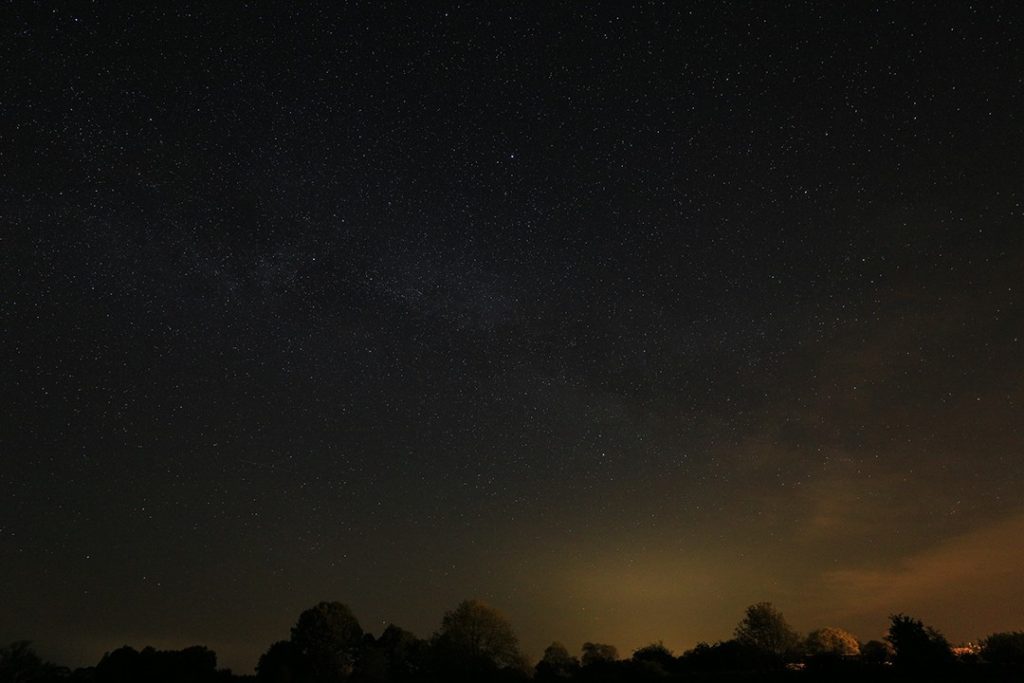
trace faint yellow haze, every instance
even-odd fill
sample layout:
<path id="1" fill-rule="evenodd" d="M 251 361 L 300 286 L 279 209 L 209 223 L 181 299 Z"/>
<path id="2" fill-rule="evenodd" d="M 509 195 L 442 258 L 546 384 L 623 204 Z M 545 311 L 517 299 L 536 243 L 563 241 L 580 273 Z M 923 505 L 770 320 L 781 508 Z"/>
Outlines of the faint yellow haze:
<path id="1" fill-rule="evenodd" d="M 1020 625 L 1011 622 L 1010 615 L 1024 614 L 1024 542 L 1024 513 L 1018 513 L 969 532 L 960 534 L 886 566 L 834 570 L 824 574 L 825 591 L 833 596 L 837 613 L 851 617 L 877 613 L 884 610 L 926 615 L 941 628 L 945 624 L 956 625 L 959 630 L 970 632 L 971 627 L 986 630 L 1010 629 Z M 986 635 L 979 632 L 974 637 Z"/>

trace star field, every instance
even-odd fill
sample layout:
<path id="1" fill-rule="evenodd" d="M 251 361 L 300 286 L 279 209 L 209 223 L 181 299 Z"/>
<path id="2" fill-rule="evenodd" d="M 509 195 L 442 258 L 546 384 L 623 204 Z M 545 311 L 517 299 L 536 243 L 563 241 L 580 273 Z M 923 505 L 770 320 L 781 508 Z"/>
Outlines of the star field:
<path id="1" fill-rule="evenodd" d="M 236 671 L 247 671 L 304 608 L 326 598 L 348 602 L 369 631 L 393 621 L 426 637 L 457 601 L 479 595 L 506 611 L 533 657 L 551 640 L 615 642 L 623 652 L 661 638 L 677 650 L 728 635 L 745 604 L 772 599 L 803 630 L 834 623 L 874 639 L 892 611 L 918 611 L 956 641 L 1018 626 L 1022 485 L 1024 80 L 1021 11 L 1010 3 L 941 6 L 705 3 L 492 4 L 354 2 L 308 7 L 255 4 L 162 7 L 17 5 L 3 9 L 0 234 L 3 424 L 0 434 L 0 639 L 30 638 L 56 659 L 91 661 L 119 644 L 208 644 Z"/>

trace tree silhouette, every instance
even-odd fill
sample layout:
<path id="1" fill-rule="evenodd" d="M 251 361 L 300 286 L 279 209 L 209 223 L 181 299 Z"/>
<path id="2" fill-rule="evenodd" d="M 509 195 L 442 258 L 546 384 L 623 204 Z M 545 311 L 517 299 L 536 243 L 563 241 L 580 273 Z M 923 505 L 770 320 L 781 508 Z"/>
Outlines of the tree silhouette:
<path id="1" fill-rule="evenodd" d="M 428 654 L 428 643 L 410 632 L 390 623 L 374 644 L 372 650 L 379 659 L 378 666 L 382 665 L 384 675 L 387 680 L 406 680 L 416 676 L 426 667 Z M 358 670 L 368 671 L 370 667 L 361 662 Z"/>
<path id="2" fill-rule="evenodd" d="M 986 662 L 1003 665 L 1024 666 L 1024 632 L 1004 632 L 990 635 L 982 641 L 981 656 Z"/>
<path id="3" fill-rule="evenodd" d="M 658 679 L 663 678 L 675 670 L 677 662 L 673 654 L 661 641 L 640 648 L 634 652 L 631 661 L 633 672 L 632 676 L 637 679 Z"/>
<path id="4" fill-rule="evenodd" d="M 303 612 L 291 632 L 291 640 L 304 660 L 312 679 L 317 682 L 327 683 L 342 680 L 350 674 L 362 641 L 363 631 L 349 607 L 339 602 L 322 602 Z"/>
<path id="5" fill-rule="evenodd" d="M 32 648 L 30 641 L 16 641 L 5 647 L 0 648 L 0 682 L 4 683 L 11 682 L 20 682 L 41 681 L 57 675 L 58 668 L 43 661 Z"/>
<path id="6" fill-rule="evenodd" d="M 258 681 L 269 683 L 296 683 L 307 680 L 310 675 L 307 669 L 305 660 L 297 645 L 290 641 L 279 641 L 270 646 L 267 652 L 260 656 L 256 669 Z"/>
<path id="7" fill-rule="evenodd" d="M 657 643 L 652 643 L 637 650 L 633 653 L 632 660 L 639 662 L 653 662 L 658 664 L 668 671 L 675 660 L 675 658 L 671 651 L 660 641 Z"/>
<path id="8" fill-rule="evenodd" d="M 871 640 L 861 646 L 860 652 L 861 660 L 869 664 L 881 665 L 892 660 L 894 653 L 892 646 L 887 641 Z"/>
<path id="9" fill-rule="evenodd" d="M 742 643 L 737 640 L 733 639 L 727 641 L 710 644 L 703 642 L 699 643 L 692 649 L 684 653 L 680 659 L 682 669 L 702 673 L 713 673 L 754 669 L 762 667 L 764 658 L 763 652 L 754 646 Z"/>
<path id="10" fill-rule="evenodd" d="M 860 654 L 860 645 L 856 637 L 844 629 L 832 627 L 827 627 L 810 632 L 805 641 L 805 648 L 809 656 L 824 656 L 845 657 L 856 656 Z"/>
<path id="11" fill-rule="evenodd" d="M 576 675 L 580 667 L 580 663 L 578 659 L 570 654 L 567 648 L 561 642 L 554 642 L 545 649 L 543 656 L 536 666 L 536 680 L 543 681 L 563 681 L 571 678 Z"/>
<path id="12" fill-rule="evenodd" d="M 229 670 L 216 670 L 216 653 L 202 646 L 167 651 L 145 646 L 140 652 L 126 645 L 103 655 L 97 666 L 72 671 L 43 662 L 26 640 L 0 647 L 0 683 L 243 683 L 254 679 L 260 683 L 523 683 L 531 677 L 510 624 L 499 611 L 477 600 L 466 600 L 444 615 L 441 625 L 429 643 L 390 623 L 378 638 L 364 632 L 349 608 L 339 602 L 322 602 L 301 613 L 289 640 L 276 642 L 259 658 L 255 676 L 233 676 Z M 994 633 L 983 640 L 980 654 L 962 655 L 959 662 L 942 633 L 904 614 L 892 615 L 886 639 L 860 645 L 851 633 L 833 626 L 812 631 L 803 642 L 806 660 L 783 659 L 797 654 L 798 636 L 769 602 L 751 605 L 735 630 L 737 638 L 713 644 L 701 643 L 678 658 L 660 641 L 637 649 L 628 660 L 620 660 L 614 645 L 584 642 L 579 660 L 559 641 L 548 646 L 532 672 L 537 683 L 649 683 L 774 680 L 781 681 L 851 681 L 874 677 L 881 681 L 1024 680 L 1024 631 Z M 793 662 L 795 671 L 783 670 L 784 662 Z"/>
<path id="13" fill-rule="evenodd" d="M 141 654 L 133 648 L 126 645 L 113 651 L 105 653 L 96 667 L 96 678 L 101 681 L 120 682 L 126 682 L 135 680 L 141 669 Z"/>
<path id="14" fill-rule="evenodd" d="M 588 666 L 612 662 L 618 660 L 618 652 L 614 645 L 590 642 L 585 642 L 582 647 L 582 657 L 581 659 L 583 666 Z"/>
<path id="15" fill-rule="evenodd" d="M 139 680 L 149 683 L 199 683 L 216 681 L 221 675 L 216 669 L 216 654 L 204 646 L 194 646 L 179 650 L 157 650 L 152 647 L 146 647 L 140 652 L 129 646 L 125 646 L 105 654 L 95 668 L 94 679 L 97 683 L 134 683 Z"/>
<path id="16" fill-rule="evenodd" d="M 765 653 L 781 658 L 792 652 L 800 642 L 799 636 L 788 624 L 780 611 L 769 602 L 762 602 L 749 606 L 746 610 L 744 619 L 737 625 L 734 634 L 736 639 L 743 644 L 752 646 Z"/>
<path id="17" fill-rule="evenodd" d="M 921 621 L 902 614 L 897 614 L 890 617 L 890 625 L 886 639 L 893 647 L 895 665 L 908 670 L 933 669 L 952 663 L 954 658 L 949 644 L 942 634 L 930 627 L 926 627 Z"/>
<path id="18" fill-rule="evenodd" d="M 473 677 L 504 668 L 518 668 L 524 666 L 524 659 L 518 648 L 518 640 L 509 622 L 498 610 L 476 599 L 462 601 L 454 610 L 444 614 L 441 627 L 434 639 L 434 648 L 438 664 L 451 675 L 458 673 Z"/>

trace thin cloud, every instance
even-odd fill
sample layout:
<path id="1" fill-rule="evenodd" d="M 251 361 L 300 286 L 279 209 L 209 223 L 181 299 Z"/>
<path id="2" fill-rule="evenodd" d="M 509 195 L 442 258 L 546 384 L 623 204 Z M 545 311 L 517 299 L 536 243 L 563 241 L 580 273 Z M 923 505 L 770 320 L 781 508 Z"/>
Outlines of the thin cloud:
<path id="1" fill-rule="evenodd" d="M 1024 612 L 1024 591 L 1019 583 L 1024 571 L 1024 548 L 1019 541 L 1024 535 L 1024 513 L 1018 513 L 991 524 L 954 537 L 888 566 L 828 571 L 823 576 L 823 585 L 840 614 L 847 616 L 903 611 L 917 613 L 925 610 L 942 622 L 956 624 L 970 636 L 970 630 L 976 623 L 978 628 L 991 628 L 1003 624 L 1010 625 L 1014 617 Z"/>

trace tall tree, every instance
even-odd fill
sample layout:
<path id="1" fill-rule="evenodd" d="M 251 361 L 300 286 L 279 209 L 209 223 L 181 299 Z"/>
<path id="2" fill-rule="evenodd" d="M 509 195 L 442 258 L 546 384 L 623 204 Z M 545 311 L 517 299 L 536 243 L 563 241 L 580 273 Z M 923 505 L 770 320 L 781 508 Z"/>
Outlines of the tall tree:
<path id="1" fill-rule="evenodd" d="M 413 634 L 393 624 L 389 624 L 375 643 L 375 649 L 384 656 L 388 674 L 392 680 L 404 680 L 417 676 L 426 664 L 428 644 Z"/>
<path id="2" fill-rule="evenodd" d="M 475 660 L 486 660 L 498 668 L 516 666 L 521 663 L 522 657 L 518 648 L 518 640 L 510 624 L 501 612 L 480 600 L 472 599 L 461 602 L 454 610 L 446 612 L 443 618 L 441 627 L 437 635 L 437 640 L 443 648 Z"/>
<path id="3" fill-rule="evenodd" d="M 762 602 L 749 606 L 746 610 L 744 618 L 737 626 L 734 633 L 736 639 L 746 645 L 750 645 L 768 654 L 781 657 L 794 650 L 800 641 L 799 635 L 791 628 L 780 611 L 769 602 Z"/>
<path id="4" fill-rule="evenodd" d="M 291 632 L 291 641 L 298 650 L 315 681 L 326 683 L 342 680 L 350 674 L 361 644 L 363 631 L 359 623 L 348 606 L 338 602 L 322 602 L 303 612 Z"/>
<path id="5" fill-rule="evenodd" d="M 939 668 L 952 663 L 954 659 L 949 643 L 942 634 L 933 628 L 925 626 L 921 621 L 902 614 L 897 614 L 890 617 L 890 625 L 886 639 L 894 649 L 894 662 L 896 666 L 906 669 L 914 670 Z"/>

